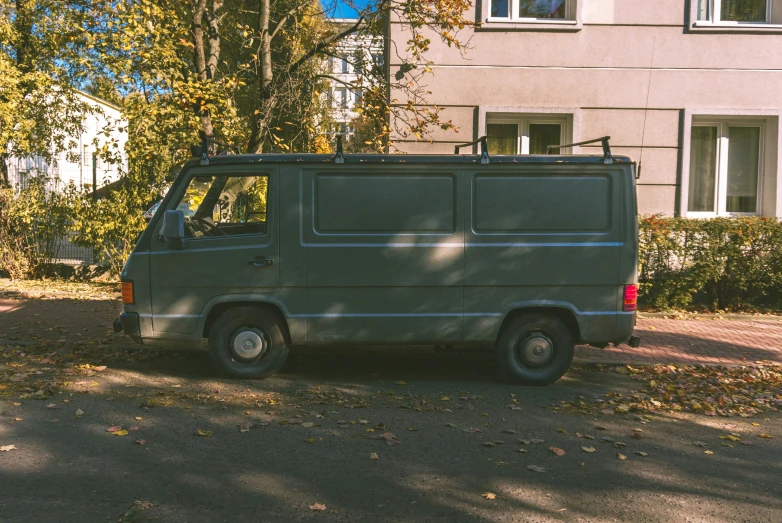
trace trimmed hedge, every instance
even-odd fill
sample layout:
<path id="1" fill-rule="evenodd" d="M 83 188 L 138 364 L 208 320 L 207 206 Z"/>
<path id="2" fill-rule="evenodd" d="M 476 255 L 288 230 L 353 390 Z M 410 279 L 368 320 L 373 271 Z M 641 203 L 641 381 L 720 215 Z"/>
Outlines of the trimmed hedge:
<path id="1" fill-rule="evenodd" d="M 704 219 L 662 218 L 658 216 L 640 217 L 639 228 L 640 245 L 639 276 L 641 305 L 650 309 L 678 309 L 689 308 L 731 311 L 759 309 L 779 309 L 782 304 L 782 224 L 779 220 L 760 217 L 747 217 Z"/>

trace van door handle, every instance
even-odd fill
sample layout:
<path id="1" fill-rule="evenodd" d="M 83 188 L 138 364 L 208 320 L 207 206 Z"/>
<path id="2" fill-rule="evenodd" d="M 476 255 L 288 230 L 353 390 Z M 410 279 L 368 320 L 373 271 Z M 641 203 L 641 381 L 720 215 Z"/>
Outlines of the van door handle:
<path id="1" fill-rule="evenodd" d="M 254 259 L 255 260 L 251 260 L 247 263 L 255 267 L 262 267 L 269 266 L 273 265 L 273 259 L 269 259 L 264 257 L 259 256 Z"/>

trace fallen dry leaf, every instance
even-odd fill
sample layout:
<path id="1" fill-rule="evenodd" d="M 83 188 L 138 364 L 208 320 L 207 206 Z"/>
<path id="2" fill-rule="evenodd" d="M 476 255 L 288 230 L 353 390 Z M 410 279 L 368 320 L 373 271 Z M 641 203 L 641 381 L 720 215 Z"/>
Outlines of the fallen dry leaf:
<path id="1" fill-rule="evenodd" d="M 549 450 L 556 455 L 562 457 L 560 456 L 564 456 L 566 453 L 563 449 L 555 447 L 550 447 Z"/>
<path id="2" fill-rule="evenodd" d="M 592 453 L 596 452 L 596 449 L 593 447 L 585 447 L 587 446 L 583 447 L 582 448 L 583 451 L 588 453 Z"/>
<path id="3" fill-rule="evenodd" d="M 385 440 L 386 444 L 390 446 L 396 445 L 400 445 L 401 441 L 393 434 L 389 432 L 387 432 L 378 435 L 370 436 L 370 439 L 377 440 Z"/>
<path id="4" fill-rule="evenodd" d="M 373 452 L 374 453 L 370 453 L 369 458 L 371 460 L 379 460 L 379 458 L 378 454 Z"/>
<path id="5" fill-rule="evenodd" d="M 315 511 L 322 511 L 326 510 L 326 506 L 320 503 L 313 503 L 315 504 L 309 506 L 309 509 Z"/>
<path id="6" fill-rule="evenodd" d="M 211 432 L 213 431 L 204 431 L 206 430 L 197 429 L 196 434 L 196 435 L 204 437 L 211 437 L 213 433 Z"/>
<path id="7" fill-rule="evenodd" d="M 648 456 L 648 454 L 647 452 L 639 451 L 635 451 L 634 453 L 639 456 L 646 457 Z"/>
<path id="8" fill-rule="evenodd" d="M 128 430 L 119 430 L 111 433 L 114 435 L 117 436 L 124 436 L 128 435 Z"/>
<path id="9" fill-rule="evenodd" d="M 762 433 L 758 435 L 760 438 L 769 439 L 773 439 L 773 436 L 770 435 L 765 433 Z"/>
<path id="10" fill-rule="evenodd" d="M 303 424 L 302 422 L 302 427 L 306 428 L 310 428 L 315 426 L 316 425 L 312 422 L 304 422 Z"/>
<path id="11" fill-rule="evenodd" d="M 52 409 L 59 409 L 60 407 L 60 406 L 54 403 L 51 403 L 47 405 L 47 408 Z"/>
<path id="12" fill-rule="evenodd" d="M 528 465 L 527 468 L 532 471 L 541 473 L 545 472 L 546 469 L 542 467 L 534 465 Z"/>
<path id="13" fill-rule="evenodd" d="M 16 450 L 18 449 L 14 446 L 16 445 L 3 445 L 5 446 L 0 446 L 0 451 L 5 452 L 7 452 L 12 450 Z"/>
<path id="14" fill-rule="evenodd" d="M 626 460 L 627 458 L 626 456 L 618 452 L 616 456 L 618 460 Z"/>
<path id="15" fill-rule="evenodd" d="M 490 492 L 487 492 L 480 495 L 487 500 L 493 500 L 496 498 L 496 494 Z"/>
<path id="16" fill-rule="evenodd" d="M 135 443 L 143 446 L 144 445 L 146 444 L 146 440 L 142 439 L 138 439 L 140 440 L 136 440 Z"/>
<path id="17" fill-rule="evenodd" d="M 714 453 L 714 452 L 710 450 L 706 450 L 705 449 L 704 454 L 709 455 L 713 455 Z"/>
<path id="18" fill-rule="evenodd" d="M 122 430 L 122 427 L 120 426 L 111 426 L 106 429 L 107 433 L 108 432 L 114 433 L 115 432 Z"/>
<path id="19" fill-rule="evenodd" d="M 315 441 L 313 437 L 309 437 L 305 439 L 305 442 L 310 443 L 314 443 L 314 441 Z"/>
<path id="20" fill-rule="evenodd" d="M 84 415 L 84 411 L 80 409 L 77 409 L 75 413 L 75 418 L 80 418 Z"/>

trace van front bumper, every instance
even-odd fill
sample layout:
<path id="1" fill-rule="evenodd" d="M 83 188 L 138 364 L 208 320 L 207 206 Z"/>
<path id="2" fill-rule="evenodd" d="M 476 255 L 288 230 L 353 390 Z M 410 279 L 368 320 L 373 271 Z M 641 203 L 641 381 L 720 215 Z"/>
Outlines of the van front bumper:
<path id="1" fill-rule="evenodd" d="M 113 324 L 114 332 L 123 332 L 134 341 L 138 343 L 142 343 L 140 331 L 139 317 L 137 313 L 129 312 L 123 312 L 120 316 L 114 320 Z"/>

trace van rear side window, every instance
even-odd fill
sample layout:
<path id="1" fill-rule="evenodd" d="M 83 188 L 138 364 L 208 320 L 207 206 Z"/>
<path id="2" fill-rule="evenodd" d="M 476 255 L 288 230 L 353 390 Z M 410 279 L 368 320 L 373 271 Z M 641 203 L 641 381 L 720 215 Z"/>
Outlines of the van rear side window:
<path id="1" fill-rule="evenodd" d="M 527 175 L 495 175 L 491 176 L 476 176 L 473 189 L 473 230 L 478 233 L 572 232 L 602 232 L 611 228 L 611 180 L 609 176 Z"/>
<path id="2" fill-rule="evenodd" d="M 315 177 L 314 188 L 315 200 L 314 219 L 316 232 L 330 234 L 451 234 L 455 229 L 455 217 L 456 181 L 452 175 L 329 175 L 322 174 Z"/>

